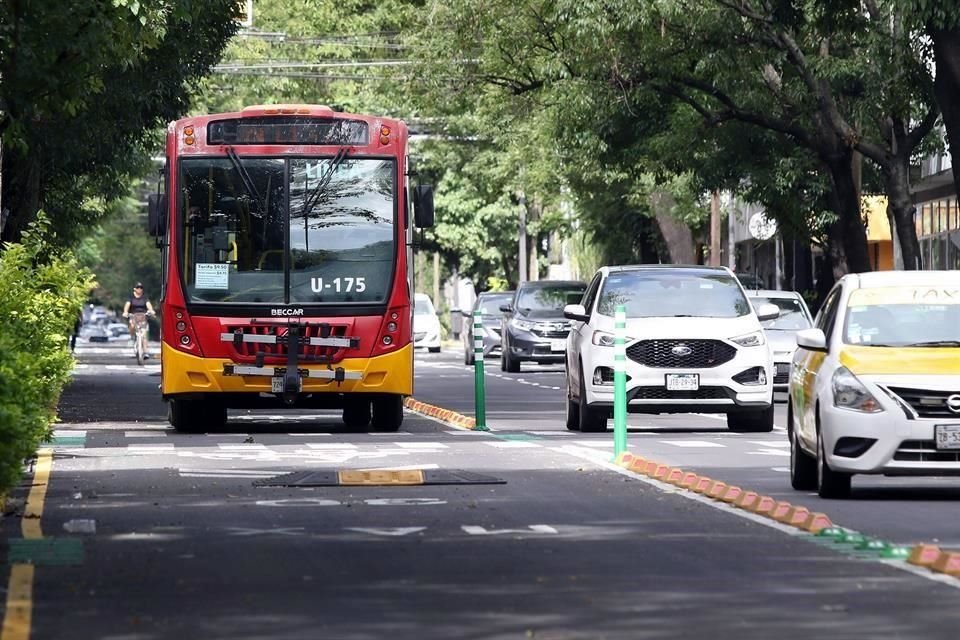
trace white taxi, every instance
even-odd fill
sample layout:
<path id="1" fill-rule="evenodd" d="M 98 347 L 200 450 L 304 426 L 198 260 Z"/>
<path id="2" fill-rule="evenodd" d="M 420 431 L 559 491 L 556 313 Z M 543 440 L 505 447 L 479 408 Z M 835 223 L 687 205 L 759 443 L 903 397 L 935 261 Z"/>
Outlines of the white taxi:
<path id="1" fill-rule="evenodd" d="M 845 498 L 849 493 L 853 474 L 916 475 L 960 475 L 960 271 L 887 272 L 844 275 L 829 293 L 812 328 L 797 333 L 798 348 L 792 361 L 787 422 L 791 453 L 791 485 L 798 490 L 817 488 L 821 497 Z"/>

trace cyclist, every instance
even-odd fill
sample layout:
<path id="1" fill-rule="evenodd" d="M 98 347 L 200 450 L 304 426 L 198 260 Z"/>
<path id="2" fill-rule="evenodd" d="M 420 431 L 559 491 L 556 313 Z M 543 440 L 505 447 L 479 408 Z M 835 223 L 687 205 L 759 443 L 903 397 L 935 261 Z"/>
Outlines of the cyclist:
<path id="1" fill-rule="evenodd" d="M 133 294 L 126 302 L 124 306 L 122 316 L 129 320 L 129 326 L 130 334 L 133 340 L 137 340 L 137 333 L 136 333 L 138 321 L 144 321 L 145 315 L 156 315 L 151 303 L 148 298 L 144 295 L 144 289 L 141 282 L 137 282 L 133 288 Z M 149 358 L 149 354 L 144 354 L 144 358 Z"/>

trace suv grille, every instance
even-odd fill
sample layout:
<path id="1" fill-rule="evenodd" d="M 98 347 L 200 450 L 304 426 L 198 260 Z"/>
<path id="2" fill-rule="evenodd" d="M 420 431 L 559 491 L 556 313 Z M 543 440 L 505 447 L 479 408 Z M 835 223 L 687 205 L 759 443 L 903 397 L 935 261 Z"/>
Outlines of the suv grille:
<path id="1" fill-rule="evenodd" d="M 913 409 L 920 418 L 960 418 L 960 414 L 952 412 L 947 405 L 947 398 L 960 392 L 939 391 L 894 387 L 889 387 L 889 391 L 896 395 Z"/>
<path id="2" fill-rule="evenodd" d="M 729 389 L 722 387 L 717 387 L 703 386 L 696 390 L 690 390 L 676 391 L 668 390 L 664 387 L 639 387 L 635 388 L 631 395 L 630 399 L 643 400 L 694 400 L 717 399 L 732 399 L 733 396 Z"/>
<path id="3" fill-rule="evenodd" d="M 719 366 L 733 359 L 738 351 L 735 347 L 719 340 L 694 340 L 665 339 L 661 340 L 643 340 L 630 345 L 626 350 L 627 357 L 641 365 L 657 368 L 709 368 Z M 689 353 L 685 353 L 683 347 L 689 348 Z"/>

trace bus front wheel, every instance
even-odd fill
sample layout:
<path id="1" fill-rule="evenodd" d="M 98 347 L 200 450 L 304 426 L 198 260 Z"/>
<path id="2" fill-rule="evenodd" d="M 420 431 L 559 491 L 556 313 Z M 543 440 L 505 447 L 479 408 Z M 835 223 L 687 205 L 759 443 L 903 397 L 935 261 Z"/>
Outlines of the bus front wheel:
<path id="1" fill-rule="evenodd" d="M 394 432 L 399 430 L 403 420 L 403 403 L 402 396 L 397 395 L 393 395 L 377 399 L 373 401 L 372 406 L 373 413 L 372 418 L 373 427 L 378 431 L 385 432 Z"/>
<path id="2" fill-rule="evenodd" d="M 227 410 L 225 406 L 210 400 L 196 399 L 173 398 L 169 400 L 168 411 L 168 417 L 170 424 L 179 432 L 194 432 L 214 431 L 225 428 L 227 418 Z"/>

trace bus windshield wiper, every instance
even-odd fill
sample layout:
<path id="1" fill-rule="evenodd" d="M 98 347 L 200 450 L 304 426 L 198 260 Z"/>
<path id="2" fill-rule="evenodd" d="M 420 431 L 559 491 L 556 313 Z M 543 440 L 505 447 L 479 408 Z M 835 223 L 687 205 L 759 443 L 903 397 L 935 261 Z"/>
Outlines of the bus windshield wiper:
<path id="1" fill-rule="evenodd" d="M 305 219 L 307 219 L 332 179 L 333 175 L 339 166 L 347 156 L 349 151 L 347 147 L 341 147 L 336 154 L 331 160 L 326 172 L 319 180 L 317 184 L 306 197 L 302 214 Z"/>
<path id="2" fill-rule="evenodd" d="M 249 174 L 243 165 L 232 146 L 226 146 L 226 154 L 233 164 L 240 176 L 248 193 L 255 198 L 262 215 L 266 216 L 266 206 L 255 185 Z"/>
<path id="3" fill-rule="evenodd" d="M 960 340 L 934 340 L 932 341 L 924 341 L 905 344 L 904 347 L 935 347 L 939 346 L 952 347 L 960 347 Z"/>

